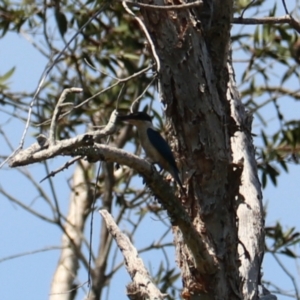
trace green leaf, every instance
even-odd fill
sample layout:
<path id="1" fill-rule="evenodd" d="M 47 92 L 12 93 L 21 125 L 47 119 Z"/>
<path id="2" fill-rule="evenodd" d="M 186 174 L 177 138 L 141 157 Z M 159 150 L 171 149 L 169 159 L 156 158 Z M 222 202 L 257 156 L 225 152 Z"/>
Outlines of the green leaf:
<path id="1" fill-rule="evenodd" d="M 3 75 L 1 76 L 0 77 L 0 89 L 3 90 L 4 90 L 8 88 L 8 84 L 7 80 L 12 76 L 15 70 L 15 67 L 14 67 L 11 69 Z"/>
<path id="2" fill-rule="evenodd" d="M 58 27 L 60 33 L 62 37 L 63 37 L 67 30 L 68 23 L 67 20 L 66 16 L 61 12 L 57 10 L 55 10 L 55 17 Z"/>
<path id="3" fill-rule="evenodd" d="M 263 139 L 264 145 L 267 147 L 269 145 L 268 140 L 264 132 L 265 131 L 261 131 L 261 135 Z"/>
<path id="4" fill-rule="evenodd" d="M 293 258 L 297 258 L 297 255 L 292 251 L 288 248 L 286 247 L 285 249 L 280 251 L 280 253 L 281 253 L 288 256 L 289 257 Z"/>
<path id="5" fill-rule="evenodd" d="M 11 68 L 8 72 L 7 71 L 4 75 L 0 76 L 0 83 L 2 84 L 10 78 L 13 74 L 15 70 L 15 67 Z"/>

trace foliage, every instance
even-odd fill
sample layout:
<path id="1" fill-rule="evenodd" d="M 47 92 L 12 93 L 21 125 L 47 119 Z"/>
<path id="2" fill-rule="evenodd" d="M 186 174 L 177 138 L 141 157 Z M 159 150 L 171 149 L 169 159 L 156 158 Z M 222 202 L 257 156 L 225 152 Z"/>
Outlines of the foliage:
<path id="1" fill-rule="evenodd" d="M 116 100 L 120 97 L 119 108 L 128 110 L 132 101 L 144 93 L 143 99 L 137 102 L 140 107 L 151 109 L 157 123 L 164 123 L 153 100 L 158 100 L 155 83 L 151 82 L 152 65 L 151 52 L 139 27 L 137 21 L 126 13 L 119 2 L 115 2 L 101 14 L 91 21 L 67 48 L 46 79 L 37 98 L 37 104 L 34 108 L 32 119 L 35 135 L 47 132 L 49 125 L 49 121 L 60 94 L 64 87 L 79 86 L 83 88 L 83 94 L 67 100 L 73 104 L 73 108 L 67 117 L 60 121 L 60 139 L 72 136 L 76 133 L 81 132 L 83 127 L 104 125 L 116 104 Z M 297 115 L 290 117 L 287 110 L 288 106 L 297 108 L 299 79 L 298 62 L 299 42 L 297 33 L 288 24 L 264 24 L 253 27 L 234 25 L 232 32 L 233 59 L 237 74 L 237 80 L 243 101 L 258 122 L 259 130 L 253 129 L 257 146 L 257 159 L 263 187 L 267 186 L 270 180 L 276 187 L 281 171 L 289 172 L 289 164 L 299 164 L 300 123 Z M 12 33 L 30 37 L 29 41 L 48 61 L 53 61 L 65 44 L 97 11 L 103 2 L 82 1 L 76 0 L 71 2 L 63 1 L 53 2 L 23 1 L 14 4 L 8 0 L 3 0 L 0 4 L 0 35 L 3 41 Z M 157 220 L 166 225 L 161 233 L 157 235 L 155 243 L 145 246 L 146 250 L 160 249 L 162 258 L 166 256 L 166 249 L 170 244 L 169 227 L 164 221 L 165 216 L 153 200 L 148 190 L 143 187 L 138 176 L 127 169 L 125 175 L 116 175 L 116 183 L 109 203 L 103 203 L 104 184 L 94 185 L 102 202 L 100 206 L 106 205 L 118 215 L 119 223 L 127 229 L 130 236 L 133 240 L 140 225 L 150 219 L 148 212 L 155 213 Z M 35 91 L 21 92 L 9 89 L 9 81 L 13 76 L 16 67 L 12 59 L 10 69 L 0 76 L 1 105 L 13 109 L 5 112 L 26 120 L 28 106 Z M 267 235 L 273 241 L 266 251 L 283 254 L 293 258 L 299 258 L 292 248 L 299 243 L 299 234 L 294 227 L 284 232 L 281 224 L 277 223 L 272 227 L 267 227 Z M 175 298 L 179 298 L 177 287 L 178 271 L 166 259 L 162 259 L 158 270 L 153 276 L 159 281 L 163 291 L 167 292 Z M 263 0 L 254 2 L 244 11 L 244 17 L 277 16 L 282 14 L 279 3 Z M 235 1 L 235 17 L 240 16 L 249 1 Z M 114 257 L 112 269 L 106 271 L 108 282 L 119 269 Z M 114 172 L 113 166 L 103 167 L 99 176 L 100 182 L 106 175 Z M 131 131 L 123 143 L 133 140 L 135 153 L 141 152 Z M 1 188 L 2 195 L 13 201 L 14 196 Z M 54 203 L 41 192 L 39 196 L 46 202 Z M 135 77 L 127 78 L 147 68 L 148 70 Z M 93 184 L 96 176 L 94 172 L 91 177 Z M 1 129 L 2 137 L 8 138 Z M 162 242 L 166 235 L 168 242 Z M 36 184 L 28 175 L 28 180 Z M 60 220 L 64 221 L 64 216 L 60 215 Z"/>

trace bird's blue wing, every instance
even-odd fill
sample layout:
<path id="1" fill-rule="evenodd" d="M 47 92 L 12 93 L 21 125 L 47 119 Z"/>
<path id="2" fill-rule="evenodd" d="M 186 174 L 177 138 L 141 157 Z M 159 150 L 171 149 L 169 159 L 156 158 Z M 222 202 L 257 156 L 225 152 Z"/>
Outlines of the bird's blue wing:
<path id="1" fill-rule="evenodd" d="M 177 172 L 178 170 L 174 157 L 169 145 L 168 144 L 160 134 L 160 133 L 155 130 L 151 128 L 148 128 L 147 130 L 147 134 L 150 142 L 154 145 L 157 150 L 169 163 Z"/>

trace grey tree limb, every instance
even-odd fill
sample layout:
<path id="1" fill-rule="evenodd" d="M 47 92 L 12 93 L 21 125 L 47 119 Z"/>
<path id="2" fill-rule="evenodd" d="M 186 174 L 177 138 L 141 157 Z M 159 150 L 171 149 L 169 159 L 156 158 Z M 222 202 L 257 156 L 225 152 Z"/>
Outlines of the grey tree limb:
<path id="1" fill-rule="evenodd" d="M 148 299 L 155 300 L 164 299 L 167 295 L 161 293 L 159 289 L 154 284 L 146 268 L 145 267 L 141 258 L 139 258 L 138 253 L 136 249 L 132 244 L 129 239 L 118 227 L 110 214 L 105 210 L 100 210 L 100 213 L 104 219 L 107 227 L 110 233 L 113 237 L 122 253 L 125 262 L 125 266 L 133 282 L 127 286 L 127 294 L 129 299 Z"/>

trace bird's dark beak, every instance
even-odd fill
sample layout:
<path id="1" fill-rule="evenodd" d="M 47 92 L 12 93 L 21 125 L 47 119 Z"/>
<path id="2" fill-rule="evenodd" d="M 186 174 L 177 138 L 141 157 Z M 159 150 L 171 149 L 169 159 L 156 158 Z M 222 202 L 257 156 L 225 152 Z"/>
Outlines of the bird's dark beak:
<path id="1" fill-rule="evenodd" d="M 119 115 L 117 116 L 117 120 L 122 121 L 129 122 L 129 124 L 131 120 L 135 120 L 135 117 L 134 119 L 133 114 L 130 114 L 126 115 Z"/>

